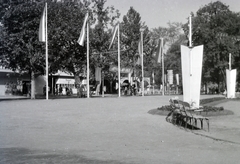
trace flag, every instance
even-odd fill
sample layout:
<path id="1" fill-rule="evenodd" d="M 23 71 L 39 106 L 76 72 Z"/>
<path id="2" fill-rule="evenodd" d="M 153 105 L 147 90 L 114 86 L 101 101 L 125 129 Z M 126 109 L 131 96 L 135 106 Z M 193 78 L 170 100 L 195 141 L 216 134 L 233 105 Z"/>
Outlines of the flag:
<path id="1" fill-rule="evenodd" d="M 155 82 L 154 75 L 155 75 L 153 70 L 152 74 L 153 84 L 154 86 Z"/>
<path id="2" fill-rule="evenodd" d="M 141 40 L 139 40 L 138 45 L 138 50 L 140 57 L 142 54 L 142 45 Z"/>
<path id="3" fill-rule="evenodd" d="M 176 76 L 176 85 L 179 85 L 179 74 L 174 75 Z"/>
<path id="4" fill-rule="evenodd" d="M 138 45 L 138 52 L 139 54 L 136 64 L 140 65 L 141 64 L 142 54 L 142 49 L 141 40 L 139 40 Z"/>
<path id="5" fill-rule="evenodd" d="M 155 58 L 156 56 L 156 61 L 157 63 L 161 63 L 161 57 L 163 49 L 162 45 L 163 45 L 162 41 L 163 40 L 159 39 L 158 47 L 157 48 L 157 52 Z"/>
<path id="6" fill-rule="evenodd" d="M 39 41 L 42 42 L 46 42 L 46 7 L 45 5 L 43 13 L 40 20 L 39 31 Z"/>
<path id="7" fill-rule="evenodd" d="M 114 28 L 112 35 L 112 37 L 109 48 L 110 49 L 112 45 L 114 40 L 119 27 L 119 23 L 117 23 Z"/>
<path id="8" fill-rule="evenodd" d="M 85 30 L 86 24 L 88 20 L 88 13 L 86 13 L 83 25 L 81 31 L 79 38 L 77 42 L 82 46 L 84 45 L 85 34 Z"/>

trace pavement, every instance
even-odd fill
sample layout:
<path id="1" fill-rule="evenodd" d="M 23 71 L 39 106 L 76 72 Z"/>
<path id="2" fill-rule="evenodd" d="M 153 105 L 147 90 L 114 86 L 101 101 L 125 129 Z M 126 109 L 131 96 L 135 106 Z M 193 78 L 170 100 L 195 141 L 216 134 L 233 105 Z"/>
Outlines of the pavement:
<path id="1" fill-rule="evenodd" d="M 236 100 L 230 100 L 217 105 L 234 112 L 234 115 L 210 117 L 210 132 L 203 130 L 193 130 L 181 128 L 165 121 L 165 116 L 152 115 L 147 112 L 163 105 L 168 105 L 168 101 L 172 96 L 142 96 L 123 97 L 119 98 L 110 96 L 105 98 L 100 97 L 85 99 L 70 98 L 66 99 L 52 99 L 48 100 L 40 99 L 34 100 L 26 99 L 28 100 L 0 101 L 0 163 L 58 163 L 117 164 L 154 164 L 169 163 L 178 164 L 183 163 L 190 164 L 194 163 L 231 164 L 239 163 L 240 158 L 239 154 L 240 150 L 240 101 Z M 222 95 L 203 95 L 200 99 L 219 96 Z"/>

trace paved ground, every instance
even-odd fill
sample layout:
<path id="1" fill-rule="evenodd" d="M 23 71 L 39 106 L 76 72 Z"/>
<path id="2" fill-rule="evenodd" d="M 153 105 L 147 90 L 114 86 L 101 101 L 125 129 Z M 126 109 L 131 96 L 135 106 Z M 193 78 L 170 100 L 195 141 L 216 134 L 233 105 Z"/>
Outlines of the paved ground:
<path id="1" fill-rule="evenodd" d="M 169 96 L 146 96 L 144 97 L 128 97 L 116 98 L 116 97 L 81 99 L 76 99 L 34 100 L 26 100 L 0 101 L 0 163 L 55 163 L 112 164 L 119 163 L 148 164 L 171 163 L 175 164 L 184 163 L 209 163 L 214 164 L 239 163 L 240 157 L 240 111 L 238 107 L 240 106 L 240 101 L 230 101 L 217 105 L 233 111 L 235 115 L 215 117 L 210 117 L 210 132 L 185 130 L 166 122 L 164 116 L 147 114 L 149 110 L 168 104 Z"/>

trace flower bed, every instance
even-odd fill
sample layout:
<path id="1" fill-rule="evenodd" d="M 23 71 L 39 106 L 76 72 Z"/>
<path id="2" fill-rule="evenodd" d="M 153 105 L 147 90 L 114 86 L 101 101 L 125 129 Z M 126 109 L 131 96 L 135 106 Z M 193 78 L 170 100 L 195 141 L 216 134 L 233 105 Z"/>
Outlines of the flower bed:
<path id="1" fill-rule="evenodd" d="M 225 111 L 223 107 L 220 107 L 210 106 L 211 102 L 214 105 L 218 104 L 213 102 L 224 100 L 228 101 L 223 97 L 216 97 L 218 98 L 214 98 L 204 99 L 200 100 L 200 105 L 202 105 L 203 109 L 203 111 L 197 113 L 202 115 L 205 116 L 213 116 L 226 115 L 230 115 L 235 114 L 232 111 L 226 110 Z M 170 105 L 165 105 L 161 107 L 159 107 L 156 109 L 151 110 L 147 113 L 153 114 L 162 115 L 167 115 L 172 109 Z M 209 105 L 203 105 L 205 104 L 207 104 Z"/>

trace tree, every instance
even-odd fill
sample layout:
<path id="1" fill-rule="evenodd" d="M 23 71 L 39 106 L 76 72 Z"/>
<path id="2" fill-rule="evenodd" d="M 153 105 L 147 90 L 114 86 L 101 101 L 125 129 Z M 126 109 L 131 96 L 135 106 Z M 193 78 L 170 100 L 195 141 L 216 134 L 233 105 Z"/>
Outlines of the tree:
<path id="1" fill-rule="evenodd" d="M 177 40 L 172 44 L 171 45 L 168 50 L 167 53 L 165 60 L 165 69 L 168 70 L 173 70 L 174 74 L 180 74 L 182 73 L 181 64 L 181 55 L 180 46 L 183 45 L 187 45 L 187 39 L 185 35 L 183 34 L 181 34 Z M 180 86 L 181 84 L 181 77 L 180 75 L 179 80 Z"/>
<path id="2" fill-rule="evenodd" d="M 115 24 L 117 19 L 120 15 L 118 11 L 112 6 L 105 7 L 106 0 L 93 0 L 92 14 L 94 19 L 94 22 L 92 22 L 92 26 L 90 34 L 91 35 L 90 40 L 91 54 L 90 58 L 91 62 L 91 67 L 93 71 L 96 67 L 100 67 L 105 72 L 103 73 L 107 76 L 104 78 L 108 78 L 109 81 L 113 80 L 113 77 L 109 71 L 109 66 L 112 64 L 117 62 L 117 57 L 115 57 L 115 59 L 113 54 L 108 52 L 109 45 L 110 43 L 111 33 L 109 29 L 109 25 L 111 25 Z"/>
<path id="3" fill-rule="evenodd" d="M 58 1 L 53 0 L 48 2 L 48 36 L 49 72 L 50 74 L 54 73 L 58 70 L 62 70 L 77 76 L 85 71 L 86 59 L 86 46 L 81 47 L 76 43 L 82 27 L 84 16 L 88 9 L 91 18 L 89 20 L 90 24 L 94 24 L 97 18 L 103 17 L 105 24 L 114 20 L 118 16 L 108 16 L 113 13 L 114 7 L 109 7 L 104 11 L 102 15 L 98 11 L 102 9 L 100 4 L 104 4 L 105 0 L 99 1 L 97 0 L 93 1 L 95 4 L 91 10 L 89 1 L 68 1 L 70 0 Z M 0 5 L 1 9 L 4 9 L 5 13 L 1 12 L 0 41 L 1 42 L 0 51 L 2 52 L 0 57 L 2 65 L 13 70 L 19 70 L 25 72 L 41 75 L 45 74 L 45 55 L 44 51 L 45 49 L 44 44 L 38 41 L 38 32 L 40 19 L 44 6 L 44 2 L 30 0 L 28 1 L 20 0 L 13 3 L 7 1 Z M 99 24 L 96 28 L 99 34 L 103 32 Z M 104 40 L 108 40 L 105 35 L 100 41 L 94 45 L 102 46 L 97 44 Z M 99 10 L 94 11 L 98 6 Z"/>
<path id="4" fill-rule="evenodd" d="M 1 62 L 3 66 L 10 69 L 28 73 L 31 74 L 31 78 L 33 82 L 34 77 L 34 73 L 42 74 L 44 73 L 44 69 L 42 65 L 44 58 L 42 51 L 42 46 L 39 42 L 37 36 L 38 27 L 39 23 L 39 17 L 41 12 L 37 3 L 34 3 L 30 1 L 23 3 L 23 1 L 19 1 L 19 3 L 10 3 L 5 11 L 6 11 L 1 20 L 2 25 L 1 28 L 1 41 L 0 39 L 1 45 Z M 34 96 L 32 93 L 32 99 Z"/>
<path id="5" fill-rule="evenodd" d="M 84 71 L 84 67 L 82 66 L 86 64 L 86 46 L 82 47 L 77 42 L 78 37 L 79 37 L 83 22 L 86 11 L 85 4 L 81 3 L 71 2 L 65 1 L 63 2 L 49 3 L 48 26 L 49 54 L 50 72 L 53 73 L 59 70 L 61 70 L 77 76 Z"/>
<path id="6" fill-rule="evenodd" d="M 138 51 L 138 44 L 141 38 L 140 37 L 140 29 L 144 29 L 143 32 L 143 46 L 144 60 L 143 58 L 144 63 L 145 71 L 148 70 L 148 66 L 152 65 L 148 63 L 151 61 L 149 57 L 151 53 L 151 48 L 149 48 L 150 43 L 149 45 L 150 37 L 148 27 L 142 22 L 141 21 L 141 17 L 139 13 L 132 7 L 131 6 L 126 15 L 123 16 L 123 21 L 121 24 L 121 42 L 122 48 L 127 51 L 124 51 L 121 55 L 121 66 L 125 67 L 129 67 L 133 69 L 134 71 L 134 76 L 136 76 L 140 77 L 141 75 L 141 65 L 137 64 L 136 63 L 139 56 L 140 55 Z M 148 76 L 148 72 L 147 74 L 144 74 Z"/>
<path id="7" fill-rule="evenodd" d="M 233 56 L 234 66 L 237 66 L 235 58 L 239 58 L 239 42 L 236 42 L 237 37 L 240 35 L 239 24 L 240 26 L 240 17 L 239 13 L 235 13 L 229 10 L 228 6 L 219 1 L 215 1 L 217 2 L 212 2 L 199 9 L 196 14 L 196 16 L 193 15 L 193 36 L 192 34 L 193 45 L 199 45 L 204 44 L 203 69 L 203 78 L 204 83 L 211 82 L 209 81 L 219 84 L 222 82 L 225 83 L 226 80 L 225 75 L 225 69 L 228 68 L 228 57 L 231 52 Z M 184 24 L 184 29 L 186 36 L 188 33 L 188 24 Z"/>
<path id="8" fill-rule="evenodd" d="M 158 44 L 159 38 L 163 38 L 164 43 L 164 72 L 169 69 L 173 70 L 173 72 L 178 73 L 179 73 L 181 66 L 180 46 L 180 44 L 184 42 L 183 41 L 185 38 L 185 36 L 182 36 L 182 24 L 177 22 L 168 22 L 168 27 L 162 27 L 154 28 L 151 33 L 152 44 L 154 47 L 154 52 L 156 55 L 156 51 Z M 161 76 L 162 78 L 162 69 L 161 64 L 156 63 L 155 55 L 153 57 L 153 68 L 156 75 L 155 78 L 156 84 L 158 84 L 162 83 Z"/>

